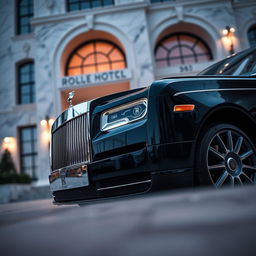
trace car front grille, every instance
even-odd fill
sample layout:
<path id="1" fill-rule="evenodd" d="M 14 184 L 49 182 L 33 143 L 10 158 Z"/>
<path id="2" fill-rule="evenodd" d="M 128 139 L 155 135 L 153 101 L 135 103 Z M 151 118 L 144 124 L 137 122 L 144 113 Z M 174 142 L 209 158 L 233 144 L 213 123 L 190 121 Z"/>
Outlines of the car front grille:
<path id="1" fill-rule="evenodd" d="M 90 156 L 89 125 L 89 112 L 87 112 L 70 120 L 66 122 L 52 133 L 52 146 L 51 150 L 52 154 L 51 153 L 52 159 L 52 170 L 54 170 L 81 163 L 90 162 Z"/>

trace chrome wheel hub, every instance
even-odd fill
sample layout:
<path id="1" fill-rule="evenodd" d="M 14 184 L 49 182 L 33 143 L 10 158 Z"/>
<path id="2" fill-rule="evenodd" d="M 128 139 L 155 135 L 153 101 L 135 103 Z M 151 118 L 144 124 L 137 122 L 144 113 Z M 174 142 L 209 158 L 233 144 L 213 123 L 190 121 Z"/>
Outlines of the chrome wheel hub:
<path id="1" fill-rule="evenodd" d="M 236 131 L 230 129 L 226 129 L 217 133 L 212 139 L 209 145 L 207 155 L 207 165 L 211 180 L 216 187 L 220 187 L 226 185 L 236 186 L 247 184 L 256 184 L 256 155 L 254 150 L 248 139 L 243 135 Z"/>
<path id="2" fill-rule="evenodd" d="M 235 161 L 236 160 L 230 157 L 229 159 L 228 157 L 227 163 L 226 163 L 228 167 L 228 169 L 232 172 L 236 171 L 237 167 L 237 162 Z"/>

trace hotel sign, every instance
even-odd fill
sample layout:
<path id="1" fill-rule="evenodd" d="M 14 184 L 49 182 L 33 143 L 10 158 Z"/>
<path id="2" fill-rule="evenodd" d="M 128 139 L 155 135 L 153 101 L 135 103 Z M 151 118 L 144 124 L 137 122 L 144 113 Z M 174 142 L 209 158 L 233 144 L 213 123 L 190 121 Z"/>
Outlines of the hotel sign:
<path id="1" fill-rule="evenodd" d="M 89 74 L 84 74 L 77 76 L 67 76 L 62 78 L 61 83 L 59 83 L 59 87 L 61 88 L 82 87 L 90 86 L 98 84 L 115 82 L 116 81 L 123 81 L 131 78 L 131 71 L 128 69 L 123 69 L 121 70 L 112 70 L 105 72 Z"/>

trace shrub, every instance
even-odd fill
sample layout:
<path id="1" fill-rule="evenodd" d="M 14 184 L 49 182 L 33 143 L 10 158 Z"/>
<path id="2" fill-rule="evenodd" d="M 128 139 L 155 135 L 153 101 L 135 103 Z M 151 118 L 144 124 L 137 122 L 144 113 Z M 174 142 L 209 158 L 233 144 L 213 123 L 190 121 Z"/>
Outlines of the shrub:
<path id="1" fill-rule="evenodd" d="M 0 184 L 16 183 L 20 183 L 29 184 L 32 182 L 32 178 L 27 174 L 23 173 L 17 173 L 16 170 L 12 157 L 10 152 L 6 149 L 3 154 L 1 159 L 0 166 Z"/>

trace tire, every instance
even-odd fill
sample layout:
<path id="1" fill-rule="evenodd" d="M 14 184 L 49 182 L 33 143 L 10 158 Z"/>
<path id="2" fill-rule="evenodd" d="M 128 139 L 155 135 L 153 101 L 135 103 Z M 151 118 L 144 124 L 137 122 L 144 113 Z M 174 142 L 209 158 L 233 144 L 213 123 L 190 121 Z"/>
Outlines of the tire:
<path id="1" fill-rule="evenodd" d="M 196 157 L 195 180 L 195 184 L 200 185 L 212 185 L 217 188 L 225 186 L 241 186 L 247 184 L 256 184 L 256 150 L 252 140 L 239 128 L 233 125 L 222 123 L 224 124 L 216 124 L 212 125 L 205 130 L 200 137 L 197 144 Z"/>

